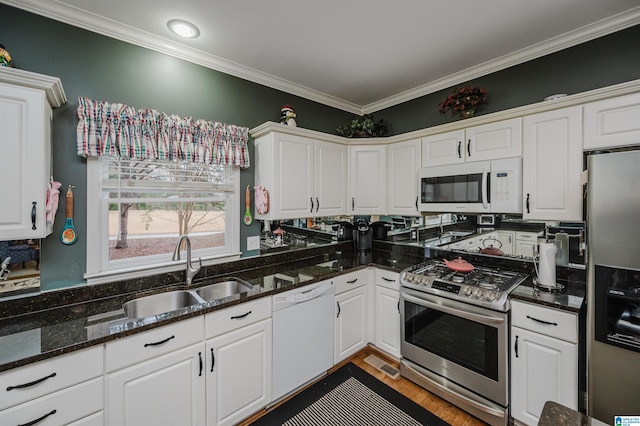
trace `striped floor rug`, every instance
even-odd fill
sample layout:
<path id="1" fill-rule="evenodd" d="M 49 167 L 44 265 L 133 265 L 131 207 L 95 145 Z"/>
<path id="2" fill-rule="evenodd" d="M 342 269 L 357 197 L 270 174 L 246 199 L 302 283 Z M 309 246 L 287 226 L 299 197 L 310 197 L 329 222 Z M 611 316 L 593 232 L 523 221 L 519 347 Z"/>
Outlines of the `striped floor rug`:
<path id="1" fill-rule="evenodd" d="M 448 424 L 420 406 L 358 367 L 354 363 L 349 363 L 310 387 L 256 421 L 251 425 L 321 426 L 329 425 L 360 426 L 364 425 L 395 426 L 418 426 L 422 425 L 437 426 L 444 426 Z"/>

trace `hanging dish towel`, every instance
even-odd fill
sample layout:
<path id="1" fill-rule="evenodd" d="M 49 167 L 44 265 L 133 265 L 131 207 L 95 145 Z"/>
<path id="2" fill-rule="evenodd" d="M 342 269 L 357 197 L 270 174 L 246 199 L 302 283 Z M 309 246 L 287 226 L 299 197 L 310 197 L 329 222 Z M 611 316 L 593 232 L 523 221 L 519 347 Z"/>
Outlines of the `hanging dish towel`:
<path id="1" fill-rule="evenodd" d="M 255 195 L 255 202 L 256 210 L 258 214 L 266 214 L 269 210 L 269 196 L 268 192 L 266 188 L 262 187 L 262 185 L 258 185 L 254 187 Z"/>
<path id="2" fill-rule="evenodd" d="M 55 215 L 58 208 L 60 188 L 62 184 L 59 182 L 55 181 L 51 178 L 46 194 L 46 220 L 47 224 L 54 225 Z"/>

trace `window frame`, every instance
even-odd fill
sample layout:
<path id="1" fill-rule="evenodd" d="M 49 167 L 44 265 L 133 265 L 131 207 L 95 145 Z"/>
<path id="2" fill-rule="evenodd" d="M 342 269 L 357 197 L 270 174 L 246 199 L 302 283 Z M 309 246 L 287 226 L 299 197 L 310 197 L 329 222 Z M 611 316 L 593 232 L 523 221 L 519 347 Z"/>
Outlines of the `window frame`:
<path id="1" fill-rule="evenodd" d="M 186 260 L 173 261 L 170 254 L 163 254 L 144 257 L 145 261 L 117 262 L 109 262 L 109 244 L 104 242 L 109 240 L 108 209 L 103 206 L 109 201 L 102 198 L 102 157 L 87 157 L 87 214 L 86 247 L 86 270 L 84 276 L 88 284 L 98 284 L 182 270 L 185 268 Z M 227 249 L 224 253 L 198 255 L 197 251 L 193 252 L 194 257 L 201 257 L 203 265 L 210 265 L 238 259 L 242 254 L 239 249 L 240 231 L 240 209 L 239 205 L 240 179 L 240 172 L 239 167 L 233 165 L 233 191 L 229 193 L 229 199 L 225 206 L 225 237 Z"/>

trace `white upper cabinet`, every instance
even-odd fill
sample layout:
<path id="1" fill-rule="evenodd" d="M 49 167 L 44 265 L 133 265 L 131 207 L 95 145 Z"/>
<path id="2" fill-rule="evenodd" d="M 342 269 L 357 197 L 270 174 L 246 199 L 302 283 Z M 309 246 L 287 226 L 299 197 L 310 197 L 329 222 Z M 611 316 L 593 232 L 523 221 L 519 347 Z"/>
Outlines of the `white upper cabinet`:
<path id="1" fill-rule="evenodd" d="M 477 126 L 466 129 L 466 137 L 467 141 L 466 152 L 466 161 L 483 161 L 503 158 L 520 157 L 522 154 L 522 122 L 521 118 L 513 118 L 515 119 L 506 120 Z"/>
<path id="2" fill-rule="evenodd" d="M 585 150 L 590 150 L 602 148 L 610 148 L 640 144 L 640 92 L 628 95 L 585 104 L 584 108 L 585 130 L 583 146 Z"/>
<path id="3" fill-rule="evenodd" d="M 518 157 L 522 156 L 522 118 L 515 118 L 476 126 L 422 138 L 422 167 L 456 164 L 465 162 L 482 161 L 504 158 Z"/>
<path id="4" fill-rule="evenodd" d="M 256 139 L 256 165 L 255 184 L 264 186 L 269 192 L 269 211 L 265 214 L 255 213 L 255 218 L 269 220 L 346 214 L 346 202 L 347 180 L 347 147 L 340 144 L 315 140 L 301 136 L 284 133 L 270 132 Z"/>
<path id="5" fill-rule="evenodd" d="M 463 149 L 463 144 L 465 140 L 465 134 L 464 130 L 456 130 L 450 132 L 429 136 L 422 138 L 422 167 L 456 164 L 465 162 L 465 157 Z"/>
<path id="6" fill-rule="evenodd" d="M 418 138 L 410 141 L 401 142 L 388 145 L 388 185 L 387 192 L 388 214 L 392 215 L 419 216 L 418 205 L 418 171 L 421 166 L 421 142 Z"/>
<path id="7" fill-rule="evenodd" d="M 386 214 L 387 174 L 386 146 L 382 145 L 369 146 L 369 145 L 349 146 L 349 171 L 350 181 L 349 185 L 350 189 L 349 198 L 350 202 L 349 213 L 357 215 L 362 214 Z"/>
<path id="8" fill-rule="evenodd" d="M 314 192 L 315 200 L 314 216 L 336 216 L 344 214 L 347 212 L 347 147 L 343 145 L 335 143 L 323 141 L 315 141 L 314 146 Z"/>
<path id="9" fill-rule="evenodd" d="M 46 194 L 52 169 L 52 155 L 51 132 L 52 108 L 67 102 L 59 79 L 10 68 L 3 68 L 0 78 L 0 144 L 2 151 L 0 158 L 0 181 L 7 184 L 3 186 L 3 207 L 0 211 L 0 240 L 39 238 L 47 237 L 52 231 L 52 224 L 46 221 Z"/>
<path id="10" fill-rule="evenodd" d="M 523 219 L 582 221 L 582 186 L 579 178 L 583 169 L 581 106 L 567 108 L 545 112 L 524 117 L 523 166 Z"/>

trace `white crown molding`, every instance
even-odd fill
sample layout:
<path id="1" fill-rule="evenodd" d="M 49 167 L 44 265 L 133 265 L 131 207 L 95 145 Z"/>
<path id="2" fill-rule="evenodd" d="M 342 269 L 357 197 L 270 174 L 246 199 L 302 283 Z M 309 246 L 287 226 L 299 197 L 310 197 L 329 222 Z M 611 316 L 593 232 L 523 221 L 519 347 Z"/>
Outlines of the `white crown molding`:
<path id="1" fill-rule="evenodd" d="M 349 138 L 298 127 L 293 127 L 274 122 L 266 122 L 248 131 L 251 137 L 255 139 L 271 132 L 284 133 L 314 139 L 338 143 L 346 145 L 385 145 L 424 137 L 467 128 L 474 126 L 501 121 L 568 107 L 579 106 L 589 103 L 620 96 L 640 93 L 640 79 L 575 94 L 549 101 L 543 101 L 510 109 L 462 120 L 457 120 L 447 123 L 387 137 L 369 138 Z"/>
<path id="2" fill-rule="evenodd" d="M 78 9 L 61 3 L 55 0 L 44 2 L 37 0 L 0 0 L 2 3 L 119 40 L 162 53 L 221 72 L 332 107 L 359 115 L 371 113 L 403 103 L 470 80 L 526 62 L 635 25 L 640 24 L 640 7 L 611 17 L 493 60 L 403 92 L 385 99 L 362 106 L 338 98 L 251 68 L 224 59 L 190 47 L 170 39 L 160 37 Z"/>
<path id="3" fill-rule="evenodd" d="M 496 59 L 445 77 L 362 107 L 363 113 L 371 113 L 409 101 L 452 86 L 544 56 L 633 26 L 640 23 L 640 6 L 629 11 L 611 17 L 581 28 L 544 41 Z"/>
<path id="4" fill-rule="evenodd" d="M 48 102 L 52 108 L 59 107 L 67 101 L 65 93 L 59 78 L 36 73 L 24 70 L 8 67 L 0 67 L 0 83 L 7 83 L 44 91 Z"/>

